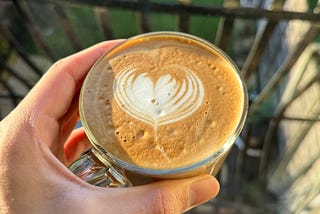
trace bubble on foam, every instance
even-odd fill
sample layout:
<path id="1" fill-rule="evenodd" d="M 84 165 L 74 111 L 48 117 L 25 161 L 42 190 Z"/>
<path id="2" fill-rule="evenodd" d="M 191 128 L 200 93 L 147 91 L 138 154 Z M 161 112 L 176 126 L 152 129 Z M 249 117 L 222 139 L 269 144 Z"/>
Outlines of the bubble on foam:
<path id="1" fill-rule="evenodd" d="M 163 151 L 164 149 L 162 146 L 158 145 L 156 145 L 156 147 L 159 151 Z"/>
<path id="2" fill-rule="evenodd" d="M 216 121 L 208 121 L 208 122 L 211 128 L 212 126 L 212 128 L 216 127 L 217 123 Z"/>
<path id="3" fill-rule="evenodd" d="M 172 128 L 167 128 L 166 134 L 167 132 L 168 136 L 175 136 L 177 134 L 177 130 Z"/>
<path id="4" fill-rule="evenodd" d="M 143 138 L 145 135 L 145 131 L 143 130 L 139 130 L 136 135 L 138 139 L 139 138 Z"/>
<path id="5" fill-rule="evenodd" d="M 110 105 L 111 103 L 109 99 L 106 99 L 105 102 L 106 105 Z"/>
<path id="6" fill-rule="evenodd" d="M 156 148 L 161 154 L 163 156 L 167 162 L 171 162 L 172 161 L 170 157 L 168 156 L 163 147 L 164 146 L 156 145 Z"/>

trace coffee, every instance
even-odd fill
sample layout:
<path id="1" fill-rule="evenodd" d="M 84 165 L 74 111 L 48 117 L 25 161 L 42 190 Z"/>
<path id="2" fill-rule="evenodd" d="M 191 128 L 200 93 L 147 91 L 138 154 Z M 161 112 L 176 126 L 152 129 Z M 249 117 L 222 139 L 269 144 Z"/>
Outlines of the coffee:
<path id="1" fill-rule="evenodd" d="M 244 87 L 235 67 L 220 51 L 208 46 L 201 41 L 190 40 L 190 38 L 173 35 L 155 34 L 144 38 L 132 39 L 115 48 L 98 61 L 86 78 L 81 94 L 80 109 L 81 118 L 91 141 L 102 147 L 114 157 L 136 166 L 144 168 L 159 169 L 170 169 L 188 166 L 206 159 L 223 146 L 237 130 L 242 119 L 245 103 Z"/>

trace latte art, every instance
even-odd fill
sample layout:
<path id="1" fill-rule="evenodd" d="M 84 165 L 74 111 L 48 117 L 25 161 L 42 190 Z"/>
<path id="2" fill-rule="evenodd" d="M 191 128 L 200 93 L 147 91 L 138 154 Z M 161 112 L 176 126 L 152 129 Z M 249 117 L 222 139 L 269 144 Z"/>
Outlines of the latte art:
<path id="1" fill-rule="evenodd" d="M 183 36 L 161 34 L 151 34 L 145 38 L 128 40 L 113 49 L 97 62 L 87 76 L 81 92 L 80 107 L 80 115 L 85 129 L 93 144 L 111 154 L 113 159 L 117 159 L 134 166 L 151 169 L 171 169 L 189 166 L 211 157 L 216 151 L 220 152 L 232 143 L 238 131 L 238 126 L 241 120 L 245 102 L 244 90 L 236 68 L 219 50 L 209 44 Z"/>
<path id="2" fill-rule="evenodd" d="M 116 76 L 113 84 L 114 98 L 122 109 L 129 114 L 134 117 L 152 125 L 156 128 L 158 126 L 178 121 L 187 117 L 195 111 L 202 103 L 204 95 L 204 90 L 200 79 L 189 69 L 179 65 L 173 65 L 165 67 L 173 72 L 165 74 L 157 79 L 153 80 L 147 72 L 139 73 L 137 75 L 137 69 L 125 69 Z M 175 70 L 183 71 L 186 77 L 182 80 L 178 80 L 171 74 L 175 74 Z"/>

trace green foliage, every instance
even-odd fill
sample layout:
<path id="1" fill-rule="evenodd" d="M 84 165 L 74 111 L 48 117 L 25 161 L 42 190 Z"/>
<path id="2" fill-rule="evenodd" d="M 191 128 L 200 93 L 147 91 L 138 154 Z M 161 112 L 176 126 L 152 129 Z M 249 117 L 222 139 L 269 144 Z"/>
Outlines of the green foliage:
<path id="1" fill-rule="evenodd" d="M 103 40 L 102 34 L 103 33 L 99 31 L 99 29 L 97 25 L 97 21 L 93 10 L 91 7 L 79 6 L 74 6 L 72 7 L 68 7 L 68 17 L 71 21 L 73 25 L 75 31 L 80 40 L 84 47 L 87 47 L 92 45 L 98 42 Z"/>
<path id="2" fill-rule="evenodd" d="M 135 11 L 131 11 L 118 9 L 110 9 L 110 14 L 112 26 L 112 29 L 114 33 L 115 38 L 127 38 L 134 35 L 138 33 L 138 23 L 136 13 Z"/>

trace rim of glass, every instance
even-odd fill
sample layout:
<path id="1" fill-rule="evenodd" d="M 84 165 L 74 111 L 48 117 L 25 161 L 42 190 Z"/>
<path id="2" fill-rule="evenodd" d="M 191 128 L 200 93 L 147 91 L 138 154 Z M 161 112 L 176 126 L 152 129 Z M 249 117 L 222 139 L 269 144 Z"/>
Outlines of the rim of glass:
<path id="1" fill-rule="evenodd" d="M 111 54 L 124 44 L 133 40 L 138 40 L 147 37 L 155 37 L 159 36 L 174 37 L 180 37 L 189 39 L 196 43 L 209 49 L 215 51 L 221 55 L 230 65 L 234 70 L 234 72 L 242 89 L 243 101 L 242 113 L 237 126 L 232 134 L 222 146 L 211 155 L 204 159 L 200 161 L 190 165 L 169 169 L 157 169 L 141 167 L 127 162 L 122 160 L 118 158 L 110 152 L 106 151 L 98 142 L 91 131 L 87 123 L 85 118 L 85 114 L 81 108 L 82 104 L 84 90 L 86 83 L 86 79 L 84 80 L 80 95 L 79 108 L 81 122 L 84 129 L 90 141 L 93 146 L 98 152 L 102 157 L 97 157 L 103 162 L 107 162 L 111 160 L 116 164 L 130 171 L 143 174 L 150 175 L 167 175 L 178 174 L 190 171 L 209 164 L 225 152 L 229 150 L 236 140 L 240 134 L 244 125 L 247 116 L 248 108 L 248 98 L 247 89 L 243 78 L 240 73 L 239 69 L 232 59 L 222 50 L 215 45 L 210 42 L 196 36 L 190 34 L 178 32 L 170 31 L 160 31 L 156 32 L 146 33 L 134 36 L 127 39 L 117 45 L 109 50 L 99 58 L 89 71 L 88 75 L 94 70 L 96 66 L 104 61 L 107 55 Z"/>

